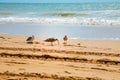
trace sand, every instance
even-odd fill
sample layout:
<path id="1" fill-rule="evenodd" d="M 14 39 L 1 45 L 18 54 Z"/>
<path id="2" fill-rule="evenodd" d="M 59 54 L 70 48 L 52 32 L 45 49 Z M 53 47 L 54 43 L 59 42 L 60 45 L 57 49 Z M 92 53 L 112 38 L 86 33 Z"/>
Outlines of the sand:
<path id="1" fill-rule="evenodd" d="M 62 44 L 65 42 L 61 39 L 59 39 L 60 44 L 58 46 L 57 42 L 54 42 L 54 46 L 51 46 L 51 43 L 43 41 L 47 38 L 45 37 L 35 37 L 33 44 L 29 44 L 25 42 L 28 36 L 23 35 L 3 34 L 1 32 L 0 37 L 0 79 L 3 80 L 120 80 L 120 40 L 86 40 L 70 39 L 68 40 L 66 45 Z"/>

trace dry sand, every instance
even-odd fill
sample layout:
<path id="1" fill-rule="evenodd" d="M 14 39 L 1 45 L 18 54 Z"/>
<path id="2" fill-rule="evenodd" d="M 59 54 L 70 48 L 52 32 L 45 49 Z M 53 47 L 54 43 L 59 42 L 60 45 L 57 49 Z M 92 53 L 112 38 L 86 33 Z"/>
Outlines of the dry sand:
<path id="1" fill-rule="evenodd" d="M 56 41 L 53 46 L 52 47 L 49 43 L 43 41 L 47 38 L 43 37 L 35 37 L 35 40 L 33 44 L 27 44 L 26 42 L 27 36 L 22 35 L 0 34 L 0 79 L 3 80 L 120 80 L 120 40 L 85 40 L 69 39 L 66 46 L 63 44 L 63 40 L 59 38 L 60 43 L 58 46 Z"/>

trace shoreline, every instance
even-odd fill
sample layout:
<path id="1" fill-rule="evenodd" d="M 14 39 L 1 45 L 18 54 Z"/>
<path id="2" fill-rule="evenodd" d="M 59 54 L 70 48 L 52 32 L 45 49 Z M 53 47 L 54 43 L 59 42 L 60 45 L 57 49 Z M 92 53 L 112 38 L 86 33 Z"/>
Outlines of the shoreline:
<path id="1" fill-rule="evenodd" d="M 7 23 L 3 24 L 0 24 L 0 32 L 2 33 L 17 34 L 29 36 L 33 35 L 45 37 L 50 37 L 63 38 L 64 35 L 67 35 L 69 38 L 74 39 L 83 39 L 81 40 L 87 39 L 92 40 L 90 39 L 95 40 L 120 40 L 120 35 L 119 37 L 120 33 L 119 34 L 120 30 L 120 27 L 118 26 L 94 26 L 96 25 L 91 26 L 87 26 L 77 25 L 78 24 L 74 25 L 62 24 L 61 25 L 57 24 L 51 25 L 53 24 L 44 24 L 28 23 Z"/>

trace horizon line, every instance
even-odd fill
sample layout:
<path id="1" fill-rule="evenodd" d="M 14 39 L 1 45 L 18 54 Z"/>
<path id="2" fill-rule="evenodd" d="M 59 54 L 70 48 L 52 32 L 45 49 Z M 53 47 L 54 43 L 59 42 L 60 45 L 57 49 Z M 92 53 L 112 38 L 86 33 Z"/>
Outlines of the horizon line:
<path id="1" fill-rule="evenodd" d="M 52 2 L 0 2 L 1 3 L 52 3 Z M 78 2 L 79 3 L 111 3 L 115 2 L 113 3 L 119 2 L 120 2 L 120 1 L 113 1 L 109 2 L 105 1 L 106 2 L 102 1 L 104 2 Z M 71 2 L 63 2 L 66 3 L 73 3 Z M 62 2 L 56 2 L 57 3 L 61 3 L 64 4 Z M 73 2 L 76 3 L 77 3 L 77 2 Z M 55 3 L 54 1 L 53 4 L 54 3 Z"/>

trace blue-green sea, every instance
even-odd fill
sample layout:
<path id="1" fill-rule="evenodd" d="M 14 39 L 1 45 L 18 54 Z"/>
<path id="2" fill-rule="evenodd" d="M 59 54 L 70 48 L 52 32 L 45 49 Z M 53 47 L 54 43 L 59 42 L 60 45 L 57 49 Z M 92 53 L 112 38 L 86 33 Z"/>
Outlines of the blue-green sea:
<path id="1" fill-rule="evenodd" d="M 53 24 L 72 24 L 89 25 L 120 25 L 120 2 L 111 2 L 107 3 L 103 2 L 105 3 L 0 3 L 0 22 L 31 22 L 36 23 Z"/>
<path id="2" fill-rule="evenodd" d="M 0 3 L 0 33 L 23 34 L 26 35 L 47 36 L 45 37 L 61 37 L 65 35 L 67 35 L 72 38 L 92 39 L 120 39 L 120 2 L 103 2 L 99 3 L 95 2 L 93 3 Z"/>

